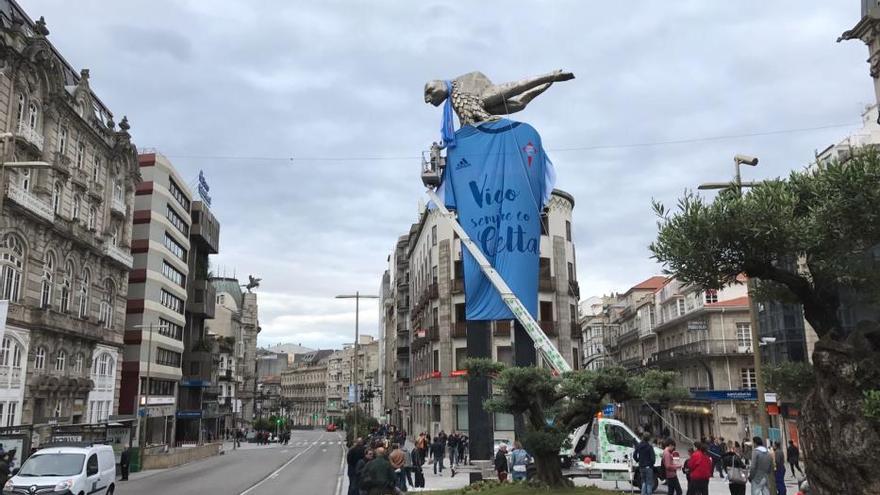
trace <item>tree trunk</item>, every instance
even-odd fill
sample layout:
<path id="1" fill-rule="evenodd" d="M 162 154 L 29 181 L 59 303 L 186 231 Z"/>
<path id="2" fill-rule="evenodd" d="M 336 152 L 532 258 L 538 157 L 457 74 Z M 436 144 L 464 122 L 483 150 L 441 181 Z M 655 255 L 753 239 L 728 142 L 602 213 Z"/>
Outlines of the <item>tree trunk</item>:
<path id="1" fill-rule="evenodd" d="M 547 454 L 537 454 L 533 456 L 537 470 L 536 475 L 541 482 L 551 487 L 565 487 L 572 486 L 572 482 L 562 476 L 562 468 L 558 453 L 559 452 Z"/>
<path id="2" fill-rule="evenodd" d="M 815 387 L 808 395 L 803 406 L 801 420 L 801 433 L 808 476 L 813 493 L 817 495 L 880 495 L 880 472 L 877 465 L 877 449 L 880 444 L 880 432 L 875 422 L 865 417 L 863 406 L 863 392 L 857 384 L 858 377 L 867 370 L 860 369 L 859 363 L 878 362 L 880 353 L 846 343 L 820 341 L 817 345 L 813 357 L 817 381 Z M 866 352 L 874 357 L 865 358 Z"/>

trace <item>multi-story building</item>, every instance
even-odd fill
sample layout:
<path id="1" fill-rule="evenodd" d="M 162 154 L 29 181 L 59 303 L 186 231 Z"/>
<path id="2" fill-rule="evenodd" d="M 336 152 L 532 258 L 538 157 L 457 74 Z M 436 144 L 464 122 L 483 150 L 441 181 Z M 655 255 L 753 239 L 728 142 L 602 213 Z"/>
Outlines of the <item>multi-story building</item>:
<path id="1" fill-rule="evenodd" d="M 606 363 L 606 354 L 604 336 L 606 331 L 611 325 L 607 316 L 607 308 L 610 303 L 610 298 L 593 296 L 579 302 L 579 315 L 583 344 L 583 368 L 595 370 L 604 367 Z"/>
<path id="2" fill-rule="evenodd" d="M 386 355 L 383 360 L 384 394 L 383 409 L 392 411 L 389 419 L 392 424 L 404 426 L 412 426 L 411 401 L 411 385 L 410 347 L 412 336 L 410 324 L 409 261 L 409 234 L 399 237 L 393 253 L 389 256 L 388 279 L 387 289 L 383 283 L 381 307 L 385 316 L 382 325 L 384 329 L 385 349 Z"/>
<path id="3" fill-rule="evenodd" d="M 613 344 L 608 348 L 615 364 L 630 369 L 638 369 L 643 367 L 647 364 L 647 360 L 656 349 L 656 343 L 652 329 L 656 322 L 654 299 L 654 293 L 666 283 L 667 279 L 661 276 L 654 276 L 634 286 L 616 298 L 616 307 L 610 319 L 611 324 L 615 325 L 615 331 L 611 334 Z"/>
<path id="4" fill-rule="evenodd" d="M 258 307 L 257 294 L 245 291 L 242 295 L 241 318 L 241 348 L 243 367 L 243 381 L 238 392 L 242 405 L 242 418 L 245 423 L 250 423 L 255 419 L 256 365 L 256 358 L 257 340 L 260 329 L 258 315 Z"/>
<path id="5" fill-rule="evenodd" d="M 188 232 L 189 242 L 187 297 L 185 304 L 184 351 L 182 358 L 183 377 L 179 385 L 176 438 L 179 443 L 204 442 L 205 425 L 218 425 L 220 388 L 216 377 L 217 363 L 214 358 L 215 348 L 205 329 L 205 321 L 215 316 L 216 300 L 214 287 L 209 278 L 209 255 L 218 253 L 220 225 L 204 201 L 194 201 L 191 205 L 191 225 Z M 217 432 L 213 431 L 212 436 L 216 437 Z"/>
<path id="6" fill-rule="evenodd" d="M 318 350 L 304 355 L 299 355 L 300 359 L 290 368 L 281 374 L 281 393 L 286 403 L 290 404 L 291 409 L 290 414 L 291 424 L 297 426 L 323 426 L 327 424 L 326 398 L 328 367 L 328 359 L 335 352 L 331 350 Z"/>
<path id="7" fill-rule="evenodd" d="M 140 180 L 136 154 L 125 117 L 117 127 L 110 111 L 90 88 L 89 70 L 76 71 L 47 39 L 49 32 L 43 19 L 34 23 L 15 1 L 1 0 L 0 5 L 0 39 L 4 77 L 0 78 L 0 123 L 4 166 L 0 174 L 0 299 L 10 300 L 7 327 L 0 346 L 0 423 L 4 425 L 101 422 L 116 413 L 119 404 L 118 387 L 128 276 L 130 269 L 131 213 L 135 186 Z"/>
<path id="8" fill-rule="evenodd" d="M 408 375 L 411 381 L 407 390 L 404 379 L 397 379 L 402 393 L 396 397 L 397 403 L 385 405 L 399 414 L 407 431 L 468 431 L 467 386 L 462 365 L 467 356 L 465 310 L 463 287 L 463 266 L 460 241 L 437 211 L 424 209 L 407 236 L 400 239 L 394 252 L 390 282 L 395 288 L 397 354 L 409 357 L 398 359 L 398 367 L 409 366 Z M 579 292 L 577 283 L 574 246 L 571 240 L 571 222 L 574 199 L 567 193 L 555 189 L 550 200 L 546 215 L 542 217 L 542 231 L 540 253 L 538 319 L 542 328 L 572 367 L 579 369 L 582 357 L 581 331 L 577 307 Z M 511 337 L 514 324 L 510 321 L 492 322 L 492 358 L 501 362 L 513 364 Z M 495 414 L 495 438 L 513 438 L 513 419 L 511 415 Z"/>
<path id="9" fill-rule="evenodd" d="M 189 250 L 190 206 L 193 196 L 174 167 L 162 154 L 153 152 L 139 155 L 138 160 L 143 180 L 137 187 L 134 205 L 132 239 L 133 269 L 129 276 L 129 286 L 125 325 L 125 345 L 119 411 L 123 414 L 134 414 L 140 410 L 146 410 L 144 439 L 147 445 L 167 444 L 174 436 L 177 390 L 181 376 L 181 360 L 184 349 L 183 344 L 184 312 L 187 296 L 186 286 L 188 277 L 187 254 Z"/>
<path id="10" fill-rule="evenodd" d="M 270 376 L 280 376 L 281 373 L 289 367 L 289 358 L 286 352 L 278 352 L 260 348 L 256 350 L 257 359 L 256 366 L 257 380 Z"/>
<path id="11" fill-rule="evenodd" d="M 244 303 L 244 297 L 238 280 L 233 278 L 215 278 L 209 280 L 215 291 L 215 313 L 213 318 L 206 319 L 204 323 L 207 335 L 215 344 L 219 361 L 216 375 L 219 388 L 218 403 L 218 412 L 221 418 L 218 422 L 219 429 L 224 431 L 228 428 L 237 428 L 243 426 L 240 394 L 244 386 L 244 372 L 247 365 L 244 360 L 244 347 L 241 309 Z"/>
<path id="12" fill-rule="evenodd" d="M 351 366 L 351 361 L 345 361 L 345 353 L 341 350 L 337 350 L 328 356 L 327 364 L 326 393 L 326 412 L 329 422 L 335 424 L 340 424 L 342 419 L 347 412 L 348 406 L 348 392 L 350 383 L 343 380 L 343 376 L 346 375 L 344 369 Z"/>

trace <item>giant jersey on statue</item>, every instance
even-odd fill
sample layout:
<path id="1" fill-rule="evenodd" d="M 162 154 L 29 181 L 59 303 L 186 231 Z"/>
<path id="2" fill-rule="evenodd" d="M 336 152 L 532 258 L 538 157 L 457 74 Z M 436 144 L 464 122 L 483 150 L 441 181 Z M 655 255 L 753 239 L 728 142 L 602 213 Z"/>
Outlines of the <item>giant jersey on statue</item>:
<path id="1" fill-rule="evenodd" d="M 455 147 L 447 149 L 447 161 L 440 192 L 448 208 L 457 210 L 459 222 L 536 320 L 541 227 L 541 211 L 549 198 L 555 181 L 552 165 L 545 155 L 539 134 L 529 124 L 503 119 L 467 125 L 455 132 Z M 481 271 L 475 260 L 466 250 L 462 250 L 464 261 L 466 316 L 468 320 L 509 320 L 515 317 L 503 302 L 498 292 Z"/>

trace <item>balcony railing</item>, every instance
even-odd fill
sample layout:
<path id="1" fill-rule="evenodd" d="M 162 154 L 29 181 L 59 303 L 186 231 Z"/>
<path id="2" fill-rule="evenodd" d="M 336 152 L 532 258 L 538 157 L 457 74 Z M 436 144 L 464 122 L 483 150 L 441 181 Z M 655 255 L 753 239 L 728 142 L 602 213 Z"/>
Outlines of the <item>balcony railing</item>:
<path id="1" fill-rule="evenodd" d="M 582 332 L 581 326 L 580 326 L 579 322 L 573 321 L 571 324 L 571 340 L 581 340 Z"/>
<path id="2" fill-rule="evenodd" d="M 428 328 L 427 334 L 427 338 L 432 341 L 439 341 L 440 339 L 439 332 L 439 328 L 435 326 L 433 326 Z"/>
<path id="3" fill-rule="evenodd" d="M 28 142 L 35 146 L 38 150 L 42 151 L 44 143 L 44 138 L 37 130 L 32 128 L 23 119 L 19 124 L 17 130 L 17 135 L 23 138 Z"/>
<path id="4" fill-rule="evenodd" d="M 451 334 L 452 338 L 466 338 L 467 334 L 467 327 L 466 322 L 455 322 L 452 327 Z"/>
<path id="5" fill-rule="evenodd" d="M 111 243 L 107 243 L 104 247 L 104 253 L 108 256 L 130 269 L 133 264 L 133 258 L 128 248 L 122 248 Z"/>
<path id="6" fill-rule="evenodd" d="M 463 278 L 455 278 L 452 282 L 452 293 L 455 294 L 462 294 L 464 291 L 464 285 Z"/>
<path id="7" fill-rule="evenodd" d="M 540 321 L 539 324 L 544 333 L 549 337 L 554 337 L 558 335 L 554 321 Z"/>
<path id="8" fill-rule="evenodd" d="M 51 207 L 47 204 L 43 202 L 36 196 L 29 192 L 24 190 L 14 183 L 10 182 L 8 185 L 7 192 L 9 198 L 23 207 L 27 209 L 36 215 L 50 222 L 54 222 L 54 213 Z"/>
<path id="9" fill-rule="evenodd" d="M 675 360 L 704 356 L 726 356 L 737 355 L 748 356 L 752 354 L 751 344 L 731 339 L 708 339 L 677 346 L 654 353 L 651 358 L 652 362 L 660 363 Z"/>
<path id="10" fill-rule="evenodd" d="M 551 276 L 549 277 L 543 277 L 539 278 L 539 291 L 544 292 L 552 292 L 556 290 L 556 281 L 555 277 Z"/>
<path id="11" fill-rule="evenodd" d="M 125 216 L 126 212 L 126 206 L 123 200 L 114 196 L 111 201 L 111 212 L 116 213 L 120 215 Z"/>
<path id="12" fill-rule="evenodd" d="M 115 382 L 114 377 L 110 376 L 104 376 L 92 375 L 91 378 L 95 384 L 94 391 L 113 391 L 115 387 Z"/>
<path id="13" fill-rule="evenodd" d="M 571 280 L 573 281 L 569 281 L 569 295 L 574 296 L 572 297 L 579 298 L 580 296 L 580 291 L 578 282 Z"/>

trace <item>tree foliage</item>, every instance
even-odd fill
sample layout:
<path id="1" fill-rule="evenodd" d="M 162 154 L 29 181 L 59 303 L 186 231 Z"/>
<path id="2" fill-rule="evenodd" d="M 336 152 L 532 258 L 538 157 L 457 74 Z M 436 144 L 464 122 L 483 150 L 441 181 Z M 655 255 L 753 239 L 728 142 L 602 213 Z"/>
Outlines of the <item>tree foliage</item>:
<path id="1" fill-rule="evenodd" d="M 841 290 L 850 289 L 865 294 L 877 294 L 880 289 L 880 270 L 876 257 L 870 255 L 880 242 L 880 157 L 875 151 L 861 150 L 845 163 L 833 162 L 794 172 L 788 178 L 763 182 L 741 195 L 732 187 L 722 192 L 711 202 L 691 192 L 685 194 L 674 213 L 655 201 L 654 208 L 659 218 L 659 237 L 650 247 L 655 258 L 665 265 L 667 272 L 682 281 L 708 289 L 719 289 L 735 282 L 740 274 L 772 282 L 790 292 L 804 307 L 805 317 L 819 336 L 839 340 L 843 338 L 838 312 Z"/>
<path id="2" fill-rule="evenodd" d="M 562 477 L 559 453 L 569 440 L 569 436 L 574 430 L 591 421 L 608 401 L 618 402 L 636 398 L 643 398 L 655 402 L 686 395 L 684 390 L 674 385 L 676 373 L 651 370 L 642 375 L 633 375 L 622 368 L 616 367 L 593 370 L 580 370 L 557 375 L 548 369 L 533 367 L 505 367 L 489 360 L 469 360 L 467 364 L 469 373 L 493 375 L 495 388 L 501 393 L 484 403 L 488 411 L 524 415 L 526 428 L 521 440 L 525 448 L 535 459 L 539 479 L 549 486 L 559 486 L 567 483 Z"/>
<path id="3" fill-rule="evenodd" d="M 766 366 L 763 371 L 768 390 L 776 392 L 784 400 L 799 404 L 803 402 L 816 383 L 813 367 L 809 363 L 801 362 L 786 362 L 776 365 Z"/>

